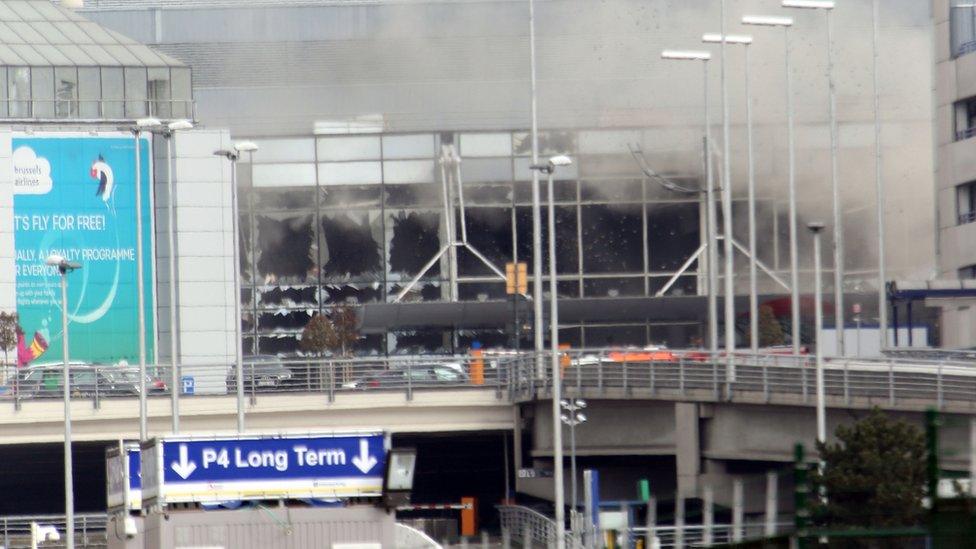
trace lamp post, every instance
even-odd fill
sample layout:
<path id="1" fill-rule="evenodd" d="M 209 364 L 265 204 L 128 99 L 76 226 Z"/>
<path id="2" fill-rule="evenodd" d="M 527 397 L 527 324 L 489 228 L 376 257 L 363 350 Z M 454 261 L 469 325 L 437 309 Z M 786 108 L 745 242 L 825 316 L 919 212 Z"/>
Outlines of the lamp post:
<path id="1" fill-rule="evenodd" d="M 66 538 L 66 548 L 74 549 L 74 516 L 73 493 L 72 444 L 70 398 L 70 371 L 68 326 L 67 287 L 67 274 L 82 267 L 79 263 L 67 261 L 63 256 L 52 254 L 46 258 L 46 265 L 56 267 L 60 273 L 63 345 L 63 371 L 62 376 L 64 408 L 64 471 L 65 502 Z"/>
<path id="2" fill-rule="evenodd" d="M 721 40 L 720 45 L 720 77 L 723 141 L 723 166 L 722 181 L 723 239 L 725 275 L 724 286 L 724 332 L 726 359 L 726 383 L 735 381 L 734 357 L 735 343 L 734 308 L 734 257 L 732 227 L 731 165 L 730 132 L 730 110 L 728 104 L 728 94 L 726 74 L 726 40 Z M 726 37 L 726 0 L 720 0 L 720 35 Z M 727 389 L 731 392 L 731 384 Z"/>
<path id="3" fill-rule="evenodd" d="M 537 378 L 544 379 L 544 366 L 542 360 L 542 354 L 544 350 L 543 319 L 543 302 L 541 220 L 541 210 L 539 184 L 539 170 L 532 169 L 532 186 L 531 193 L 532 205 L 533 301 L 534 318 L 533 322 L 536 359 Z M 532 166 L 539 165 L 538 150 L 538 123 L 535 36 L 535 23 L 534 0 L 529 0 L 529 23 L 530 71 L 531 119 L 531 134 Z"/>
<path id="4" fill-rule="evenodd" d="M 234 252 L 233 257 L 234 265 L 233 272 L 234 280 L 233 284 L 234 290 L 235 324 L 235 356 L 237 412 L 237 429 L 239 433 L 244 433 L 244 393 L 243 370 L 243 354 L 241 330 L 240 277 L 240 252 L 238 220 L 238 193 L 236 177 L 237 162 L 242 152 L 252 153 L 258 149 L 257 144 L 249 141 L 235 143 L 233 150 L 222 149 L 214 152 L 214 155 L 227 158 L 231 163 L 232 210 L 233 218 L 232 224 Z"/>
<path id="5" fill-rule="evenodd" d="M 824 385 L 824 371 L 822 345 L 823 312 L 822 307 L 821 238 L 821 233 L 824 228 L 824 224 L 820 222 L 811 222 L 806 225 L 812 233 L 814 238 L 815 312 L 816 375 L 816 409 L 817 441 L 826 442 L 826 421 Z"/>
<path id="6" fill-rule="evenodd" d="M 707 250 L 708 254 L 707 265 L 708 290 L 707 297 L 708 304 L 709 348 L 713 355 L 717 354 L 718 345 L 717 310 L 717 240 L 716 231 L 717 215 L 714 198 L 714 184 L 711 166 L 710 107 L 708 88 L 708 62 L 711 58 L 711 53 L 704 51 L 692 51 L 664 50 L 661 54 L 662 59 L 677 61 L 701 61 L 703 68 L 705 159 L 704 165 L 706 184 L 706 200 Z"/>
<path id="7" fill-rule="evenodd" d="M 171 368 L 171 429 L 174 434 L 179 433 L 179 395 L 181 388 L 178 361 L 178 354 L 179 322 L 177 312 L 176 270 L 175 223 L 175 189 L 173 179 L 172 141 L 176 131 L 193 129 L 193 123 L 188 120 L 177 120 L 167 124 L 167 131 L 163 132 L 167 145 L 167 163 L 168 219 L 169 273 L 170 346 Z"/>
<path id="8" fill-rule="evenodd" d="M 148 437 L 147 405 L 146 394 L 146 335 L 144 271 L 143 222 L 142 215 L 140 134 L 144 131 L 151 131 L 159 128 L 163 125 L 160 120 L 153 118 L 143 118 L 137 120 L 135 124 L 131 129 L 134 137 L 135 155 L 135 192 L 136 228 L 137 294 L 137 301 L 139 372 L 140 441 L 145 441 Z"/>
<path id="9" fill-rule="evenodd" d="M 887 336 L 886 275 L 885 247 L 886 243 L 885 226 L 885 194 L 882 171 L 882 153 L 881 136 L 880 103 L 879 64 L 879 0 L 872 0 L 872 14 L 873 76 L 874 108 L 876 197 L 878 246 L 878 311 L 880 342 L 882 351 L 888 344 Z M 858 336 L 858 345 L 860 345 L 860 336 Z"/>
<path id="10" fill-rule="evenodd" d="M 778 27 L 784 29 L 786 87 L 787 130 L 788 136 L 788 190 L 790 266 L 791 316 L 791 341 L 794 355 L 800 355 L 800 311 L 798 261 L 798 250 L 796 190 L 796 170 L 795 137 L 792 80 L 790 31 L 794 21 L 791 17 L 769 16 L 743 16 L 742 21 L 743 25 Z"/>
<path id="11" fill-rule="evenodd" d="M 838 138 L 836 108 L 836 89 L 833 66 L 833 45 L 831 15 L 836 3 L 832 0 L 782 0 L 782 7 L 790 8 L 824 10 L 826 25 L 829 101 L 830 150 L 833 209 L 834 261 L 834 292 L 835 326 L 837 345 L 838 356 L 845 356 L 844 327 L 844 295 L 843 291 L 844 273 L 844 235 L 838 176 Z"/>
<path id="12" fill-rule="evenodd" d="M 749 269 L 750 348 L 753 353 L 758 353 L 758 314 L 756 244 L 755 215 L 755 193 L 754 160 L 752 117 L 752 104 L 750 82 L 750 46 L 754 40 L 750 35 L 725 35 L 723 40 L 723 34 L 708 33 L 703 35 L 702 40 L 706 43 L 723 43 L 742 45 L 744 49 L 747 140 L 748 162 L 748 217 L 749 251 L 750 258 Z M 729 323 L 729 308 L 726 304 L 726 323 Z M 731 235 L 726 243 L 727 249 L 731 242 Z M 729 358 L 733 355 L 729 352 Z M 727 258 L 727 269 L 729 263 Z"/>
<path id="13" fill-rule="evenodd" d="M 552 383 L 552 414 L 555 498 L 555 519 L 557 531 L 557 549 L 565 549 L 565 520 L 563 474 L 563 455 L 560 417 L 561 385 L 561 374 L 559 366 L 558 301 L 557 271 L 556 266 L 554 187 L 553 179 L 556 167 L 572 165 L 572 159 L 563 155 L 550 157 L 547 164 L 532 164 L 531 169 L 537 173 L 542 172 L 547 173 L 549 274 L 550 298 L 550 351 Z"/>
<path id="14" fill-rule="evenodd" d="M 581 399 L 575 399 L 573 400 L 563 400 L 559 403 L 565 412 L 561 416 L 561 421 L 570 427 L 570 437 L 571 443 L 570 447 L 571 467 L 571 508 L 575 516 L 578 504 L 577 491 L 576 441 L 575 434 L 575 427 L 587 421 L 586 415 L 580 411 L 586 408 L 587 404 L 585 400 Z"/>

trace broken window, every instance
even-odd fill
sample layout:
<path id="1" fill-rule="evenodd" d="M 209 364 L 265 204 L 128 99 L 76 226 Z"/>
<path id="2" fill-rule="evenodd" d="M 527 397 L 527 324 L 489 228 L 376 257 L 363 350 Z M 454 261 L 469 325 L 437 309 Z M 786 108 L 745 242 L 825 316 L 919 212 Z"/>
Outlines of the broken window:
<path id="1" fill-rule="evenodd" d="M 511 262 L 512 237 L 510 208 L 467 208 L 466 213 L 467 237 L 470 244 L 498 269 L 504 271 L 506 262 Z M 458 271 L 460 276 L 492 275 L 493 271 L 480 259 L 467 249 L 462 247 L 458 251 Z M 460 235 L 460 214 L 458 214 L 458 231 Z"/>
<path id="2" fill-rule="evenodd" d="M 400 211 L 400 212 L 388 214 L 387 230 L 391 232 L 388 253 L 388 268 L 390 273 L 404 275 L 398 278 L 412 279 L 441 249 L 440 227 L 441 223 L 440 216 L 437 212 L 421 211 Z M 436 264 L 424 275 L 429 276 L 437 276 L 440 270 Z"/>
<path id="3" fill-rule="evenodd" d="M 668 203 L 648 204 L 647 209 L 647 218 L 648 264 L 651 272 L 675 272 L 692 256 L 699 247 L 701 242 L 700 230 L 699 207 L 698 203 Z"/>
<path id="4" fill-rule="evenodd" d="M 313 246 L 315 239 L 311 215 L 268 214 L 256 216 L 257 239 L 259 250 L 257 265 L 260 279 L 266 284 L 273 284 L 303 282 L 310 278 L 316 278 L 317 273 L 313 259 L 316 255 Z"/>
<path id="5" fill-rule="evenodd" d="M 643 272 L 643 246 L 641 205 L 587 205 L 581 206 L 584 266 L 584 271 L 591 273 L 608 273 Z"/>
<path id="6" fill-rule="evenodd" d="M 321 270 L 323 280 L 343 281 L 351 278 L 362 279 L 381 279 L 383 273 L 381 260 L 382 246 L 382 224 L 378 212 L 357 211 L 343 212 L 342 211 L 323 213 L 321 220 Z"/>
<path id="7" fill-rule="evenodd" d="M 326 304 L 357 304 L 380 301 L 382 300 L 382 288 L 380 283 L 376 282 L 368 282 L 366 283 L 348 283 L 341 285 L 323 285 L 322 289 Z"/>
<path id="8" fill-rule="evenodd" d="M 579 257 L 577 233 L 577 215 L 575 206 L 557 206 L 555 223 L 557 232 L 556 248 L 557 252 L 557 273 L 563 274 L 578 273 Z M 533 234 L 532 212 L 530 207 L 518 207 L 516 216 L 518 235 L 518 260 L 526 262 L 529 273 L 533 272 L 532 238 Z M 548 272 L 548 208 L 543 208 L 541 212 L 543 263 L 544 272 Z"/>
<path id="9" fill-rule="evenodd" d="M 586 279 L 583 286 L 584 290 L 584 297 L 609 297 L 640 296 L 645 294 L 644 282 L 643 277 L 621 278 L 604 278 Z"/>

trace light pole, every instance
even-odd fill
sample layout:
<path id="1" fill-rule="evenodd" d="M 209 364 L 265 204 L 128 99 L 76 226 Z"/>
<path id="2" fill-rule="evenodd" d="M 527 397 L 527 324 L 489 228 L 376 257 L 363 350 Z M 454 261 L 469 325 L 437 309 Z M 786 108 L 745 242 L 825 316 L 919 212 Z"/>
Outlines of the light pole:
<path id="1" fill-rule="evenodd" d="M 885 196 L 882 172 L 882 155 L 880 109 L 879 58 L 879 0 L 872 0 L 872 13 L 873 75 L 874 109 L 875 144 L 876 196 L 878 244 L 878 312 L 880 339 L 881 350 L 888 346 L 887 340 L 886 271 L 885 246 L 886 242 L 885 229 Z M 858 344 L 860 347 L 860 336 L 858 336 Z"/>
<path id="2" fill-rule="evenodd" d="M 173 178 L 172 141 L 177 131 L 193 129 L 193 123 L 188 120 L 177 120 L 167 124 L 167 131 L 163 132 L 167 145 L 167 164 L 168 216 L 169 276 L 170 332 L 171 379 L 171 415 L 172 419 L 171 428 L 174 434 L 179 433 L 179 393 L 181 389 L 178 361 L 178 343 L 179 333 L 177 309 L 176 275 L 175 216 L 175 190 Z"/>
<path id="3" fill-rule="evenodd" d="M 791 318 L 791 334 L 793 354 L 799 356 L 801 343 L 800 324 L 800 311 L 798 261 L 798 238 L 796 194 L 796 170 L 795 137 L 792 80 L 790 31 L 794 21 L 791 17 L 769 16 L 744 16 L 741 21 L 745 25 L 779 27 L 784 29 L 786 88 L 787 129 L 788 137 L 788 191 L 790 264 Z"/>
<path id="4" fill-rule="evenodd" d="M 817 441 L 826 442 L 826 421 L 824 379 L 824 371 L 822 345 L 823 312 L 822 307 L 821 238 L 821 233 L 824 228 L 824 224 L 820 222 L 811 222 L 806 225 L 812 233 L 814 238 L 815 312 L 816 375 L 816 409 Z"/>
<path id="5" fill-rule="evenodd" d="M 716 214 L 714 195 L 714 184 L 711 166 L 710 107 L 708 88 L 708 62 L 711 58 L 711 53 L 704 51 L 692 51 L 664 50 L 661 54 L 662 59 L 678 61 L 701 61 L 703 68 L 705 154 L 706 201 L 707 249 L 708 254 L 707 265 L 708 291 L 707 298 L 708 302 L 709 348 L 714 357 L 717 353 L 718 346 L 717 309 L 717 261 Z"/>
<path id="6" fill-rule="evenodd" d="M 843 292 L 844 272 L 844 235 L 838 176 L 838 137 L 836 107 L 836 88 L 833 67 L 833 45 L 831 15 L 836 3 L 832 0 L 782 0 L 782 7 L 824 10 L 826 25 L 829 101 L 830 150 L 833 209 L 834 259 L 834 292 L 835 326 L 837 345 L 837 355 L 845 356 L 844 333 L 845 324 L 844 317 L 844 296 Z"/>
<path id="7" fill-rule="evenodd" d="M 72 444 L 70 398 L 70 371 L 68 327 L 67 274 L 72 271 L 81 268 L 80 263 L 70 262 L 60 255 L 52 254 L 46 258 L 46 265 L 56 267 L 60 274 L 63 342 L 63 372 L 64 426 L 64 476 L 65 494 L 66 548 L 74 549 L 74 516 L 73 493 Z"/>
<path id="8" fill-rule="evenodd" d="M 564 549 L 565 545 L 564 533 L 565 529 L 564 489 L 563 482 L 563 453 L 560 417 L 561 385 L 561 374 L 559 366 L 558 301 L 557 271 L 556 266 L 554 187 L 553 178 L 557 167 L 570 165 L 572 161 L 569 157 L 562 155 L 550 157 L 547 164 L 532 164 L 531 169 L 537 173 L 542 172 L 547 173 L 549 275 L 550 297 L 550 349 L 552 384 L 552 416 L 554 468 L 555 506 L 555 519 L 557 531 L 557 549 Z"/>
<path id="9" fill-rule="evenodd" d="M 542 354 L 544 350 L 543 321 L 543 290 L 542 273 L 541 210 L 539 184 L 539 170 L 532 169 L 532 224 L 533 276 L 534 340 L 536 355 L 537 378 L 544 379 L 544 366 L 542 360 Z M 537 82 L 536 73 L 535 28 L 534 0 L 529 0 L 529 16 L 530 76 L 531 114 L 531 134 L 532 166 L 539 165 L 538 150 Z"/>
<path id="10" fill-rule="evenodd" d="M 585 400 L 581 399 L 575 399 L 573 400 L 563 400 L 559 403 L 565 412 L 561 416 L 561 421 L 570 427 L 571 451 L 571 508 L 575 516 L 578 504 L 577 493 L 576 441 L 575 434 L 575 427 L 587 421 L 586 415 L 580 411 L 586 408 L 587 404 Z"/>
<path id="11" fill-rule="evenodd" d="M 724 293 L 726 372 L 726 383 L 735 382 L 734 356 L 735 344 L 734 309 L 734 258 L 732 226 L 731 163 L 730 139 L 730 111 L 728 103 L 728 95 L 726 73 L 726 40 L 721 40 L 720 45 L 720 76 L 723 140 L 722 206 L 723 214 L 723 240 L 725 272 Z M 720 0 L 720 35 L 726 37 L 726 0 Z M 731 384 L 727 389 L 731 392 Z"/>
<path id="12" fill-rule="evenodd" d="M 234 265 L 233 272 L 234 280 L 233 284 L 234 290 L 235 324 L 235 354 L 237 413 L 237 427 L 238 433 L 244 433 L 244 403 L 243 354 L 241 330 L 240 277 L 240 254 L 239 232 L 238 193 L 236 177 L 237 162 L 242 152 L 252 153 L 258 149 L 257 144 L 249 141 L 235 143 L 233 150 L 222 149 L 214 152 L 214 155 L 227 158 L 231 163 L 232 210 L 233 218 L 232 226 L 234 251 L 233 256 Z"/>
<path id="13" fill-rule="evenodd" d="M 702 40 L 706 43 L 726 43 L 744 46 L 747 141 L 748 159 L 748 221 L 749 243 L 749 276 L 750 340 L 750 347 L 753 353 L 758 353 L 758 314 L 756 244 L 755 217 L 755 193 L 754 160 L 752 117 L 752 106 L 750 82 L 750 66 L 749 47 L 753 41 L 752 35 L 725 35 L 724 40 L 722 34 L 709 33 L 703 35 Z M 726 304 L 726 323 L 729 323 L 729 306 Z M 730 235 L 726 243 L 727 249 L 732 240 Z M 729 262 L 727 258 L 726 266 L 728 270 Z"/>
<path id="14" fill-rule="evenodd" d="M 152 131 L 162 126 L 162 122 L 154 118 L 141 118 L 131 129 L 134 137 L 135 153 L 135 192 L 136 228 L 137 294 L 137 302 L 139 371 L 140 440 L 145 441 L 148 437 L 146 386 L 146 335 L 144 271 L 143 221 L 142 216 L 140 135 L 142 131 Z"/>

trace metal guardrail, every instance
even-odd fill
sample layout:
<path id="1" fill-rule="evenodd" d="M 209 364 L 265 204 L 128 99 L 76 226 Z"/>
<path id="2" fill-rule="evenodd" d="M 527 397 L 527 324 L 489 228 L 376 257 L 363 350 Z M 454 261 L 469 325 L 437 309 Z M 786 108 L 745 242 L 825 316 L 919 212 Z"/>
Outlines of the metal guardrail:
<path id="1" fill-rule="evenodd" d="M 815 358 L 807 355 L 737 353 L 730 357 L 699 350 L 674 351 L 610 350 L 584 350 L 560 351 L 559 360 L 563 387 L 567 395 L 618 398 L 681 398 L 757 402 L 811 403 L 815 393 Z M 399 391 L 410 401 L 417 391 L 479 389 L 493 389 L 499 399 L 518 401 L 547 398 L 553 381 L 549 353 L 543 353 L 538 361 L 535 353 L 488 353 L 484 356 L 403 356 L 344 359 L 269 359 L 244 363 L 242 383 L 245 396 L 255 403 L 263 396 L 277 394 L 318 394 L 331 403 L 340 395 Z M 915 408 L 920 404 L 976 411 L 976 356 L 966 353 L 861 359 L 825 359 L 825 392 L 832 405 L 868 405 Z M 177 385 L 174 389 L 171 365 L 147 365 L 147 397 L 168 397 L 175 388 L 183 398 L 231 397 L 237 394 L 237 373 L 235 364 L 177 365 Z M 72 398 L 90 401 L 96 409 L 107 399 L 139 397 L 138 367 L 72 364 Z M 30 402 L 62 397 L 62 365 L 55 363 L 18 369 L 10 367 L 0 371 L 0 400 L 13 401 L 16 409 Z"/>
<path id="2" fill-rule="evenodd" d="M 31 515 L 27 516 L 18 516 L 0 517 L 0 542 L 5 549 L 23 549 L 31 547 L 30 530 L 30 523 L 35 522 L 41 525 L 53 526 L 63 538 L 59 541 L 49 541 L 44 543 L 42 547 L 49 548 L 66 547 L 66 541 L 64 537 L 66 524 L 64 515 Z M 98 549 L 107 547 L 107 514 L 76 514 L 74 522 L 75 526 L 75 547 L 82 548 Z"/>
<path id="3" fill-rule="evenodd" d="M 730 524 L 718 524 L 708 527 L 698 524 L 679 526 L 661 526 L 653 528 L 652 536 L 657 538 L 660 548 L 695 547 L 706 547 L 715 544 L 721 544 L 760 539 L 766 536 L 764 523 L 752 522 L 743 524 L 738 539 L 735 534 L 735 527 Z M 629 535 L 631 540 L 642 539 L 646 540 L 645 547 L 651 547 L 647 527 L 630 528 Z M 793 530 L 793 523 L 779 523 L 776 528 L 776 532 L 785 533 Z"/>
<path id="4" fill-rule="evenodd" d="M 758 402 L 792 402 L 813 403 L 816 373 L 815 357 L 772 354 L 734 354 L 731 360 L 724 354 L 713 355 L 701 351 L 660 353 L 568 351 L 560 358 L 563 393 L 570 396 L 606 396 L 618 398 L 690 398 L 698 400 L 716 400 Z M 836 405 L 867 404 L 890 408 L 929 406 L 970 410 L 976 409 L 976 363 L 965 360 L 825 359 L 824 373 L 825 395 Z M 542 377 L 526 363 L 516 363 L 517 370 L 511 373 L 513 398 L 519 401 L 548 396 L 552 383 L 551 369 L 545 368 Z"/>
<path id="5" fill-rule="evenodd" d="M 553 519 L 539 512 L 524 506 L 510 505 L 499 505 L 498 508 L 503 536 L 511 540 L 512 545 L 526 548 L 539 546 L 546 547 L 555 547 L 555 541 L 557 540 L 556 523 Z M 569 549 L 582 549 L 583 545 L 572 532 L 566 531 L 565 536 L 565 546 Z"/>
<path id="6" fill-rule="evenodd" d="M 442 549 L 442 546 L 436 542 L 425 533 L 417 529 L 405 524 L 395 523 L 394 528 L 396 549 Z"/>

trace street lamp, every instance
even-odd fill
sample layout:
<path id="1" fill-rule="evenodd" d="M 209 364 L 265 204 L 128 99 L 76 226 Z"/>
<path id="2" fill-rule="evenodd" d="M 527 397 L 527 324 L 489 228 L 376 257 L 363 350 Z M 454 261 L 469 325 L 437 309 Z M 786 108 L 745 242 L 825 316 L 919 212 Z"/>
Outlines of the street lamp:
<path id="1" fill-rule="evenodd" d="M 787 131 L 788 135 L 788 191 L 790 264 L 791 318 L 791 337 L 794 356 L 800 355 L 801 338 L 800 327 L 800 302 L 798 264 L 798 240 L 796 188 L 796 165 L 794 116 L 792 82 L 790 30 L 793 24 L 793 19 L 789 17 L 773 16 L 744 16 L 741 21 L 745 25 L 775 27 L 784 28 L 786 87 Z"/>
<path id="2" fill-rule="evenodd" d="M 179 394 L 181 387 L 178 364 L 178 342 L 179 334 L 177 308 L 176 273 L 175 218 L 175 189 L 173 179 L 172 139 L 176 132 L 192 129 L 194 125 L 190 120 L 176 120 L 169 123 L 166 127 L 166 131 L 161 132 L 167 143 L 167 164 L 168 216 L 169 275 L 170 333 L 171 378 L 171 401 L 172 433 L 179 433 Z"/>
<path id="3" fill-rule="evenodd" d="M 539 170 L 532 169 L 532 187 L 531 192 L 532 210 L 533 290 L 533 306 L 534 314 L 533 324 L 536 359 L 537 378 L 544 379 L 544 367 L 541 359 L 544 349 L 543 320 L 542 246 L 541 239 L 541 210 L 539 184 Z M 530 87 L 531 105 L 531 138 L 532 166 L 539 164 L 538 151 L 538 123 L 535 30 L 535 21 L 534 0 L 529 0 Z"/>
<path id="4" fill-rule="evenodd" d="M 714 184 L 711 166 L 710 109 L 708 86 L 708 63 L 712 55 L 706 51 L 694 51 L 664 50 L 661 54 L 662 59 L 678 61 L 701 61 L 703 66 L 705 160 L 704 164 L 706 184 L 706 194 L 707 255 L 708 301 L 709 347 L 713 356 L 717 355 L 718 344 L 717 311 L 717 257 L 716 214 L 714 195 Z"/>
<path id="5" fill-rule="evenodd" d="M 82 267 L 79 263 L 67 261 L 63 256 L 52 254 L 46 258 L 46 265 L 56 267 L 60 273 L 61 281 L 61 297 L 63 346 L 63 373 L 64 427 L 64 473 L 66 529 L 66 547 L 73 549 L 74 545 L 74 511 L 73 498 L 71 412 L 70 407 L 70 380 L 67 295 L 67 274 Z"/>
<path id="6" fill-rule="evenodd" d="M 721 197 L 722 201 L 725 267 L 724 296 L 725 328 L 724 332 L 726 359 L 726 380 L 729 384 L 735 380 L 734 358 L 735 342 L 734 307 L 734 258 L 732 225 L 731 162 L 730 111 L 728 103 L 728 94 L 726 74 L 726 40 L 720 40 L 720 80 L 723 138 L 723 161 Z M 720 0 L 720 36 L 727 37 L 726 28 L 726 0 Z M 731 384 L 727 389 L 731 393 Z"/>
<path id="7" fill-rule="evenodd" d="M 244 411 L 243 354 L 241 328 L 240 279 L 240 251 L 239 232 L 238 193 L 236 177 L 237 162 L 242 152 L 252 153 L 258 149 L 257 144 L 249 141 L 235 143 L 233 150 L 222 149 L 215 151 L 214 155 L 227 158 L 231 163 L 232 210 L 233 218 L 232 226 L 234 251 L 233 258 L 234 264 L 233 275 L 235 318 L 235 355 L 237 411 L 237 428 L 239 433 L 244 433 Z"/>
<path id="8" fill-rule="evenodd" d="M 885 229 L 885 196 L 882 172 L 882 163 L 880 107 L 879 60 L 879 0 L 872 0 L 872 11 L 873 79 L 874 103 L 876 199 L 878 244 L 878 313 L 881 350 L 888 346 L 887 338 L 886 273 L 885 246 L 886 242 Z M 860 338 L 858 334 L 858 344 L 860 347 Z"/>
<path id="9" fill-rule="evenodd" d="M 750 85 L 750 46 L 753 42 L 753 37 L 749 35 L 725 35 L 713 33 L 703 34 L 702 40 L 706 43 L 726 43 L 744 46 L 746 111 L 748 169 L 748 221 L 749 243 L 749 274 L 750 344 L 751 350 L 754 354 L 758 352 L 758 314 L 756 241 L 755 218 L 755 188 L 751 90 Z M 726 304 L 726 322 L 728 327 L 730 308 Z M 728 352 L 729 364 L 732 368 L 731 352 Z M 726 266 L 728 271 L 730 256 L 726 258 Z M 727 338 L 729 332 L 727 328 Z"/>
<path id="10" fill-rule="evenodd" d="M 136 233 L 137 287 L 139 369 L 140 440 L 145 441 L 148 437 L 146 389 L 146 335 L 144 272 L 143 225 L 142 216 L 140 134 L 144 131 L 152 131 L 161 127 L 163 122 L 155 118 L 139 118 L 131 129 L 134 137 L 135 153 L 135 187 Z"/>
<path id="11" fill-rule="evenodd" d="M 811 222 L 806 225 L 812 233 L 814 238 L 815 312 L 816 375 L 816 408 L 817 440 L 822 443 L 826 441 L 826 434 L 824 374 L 822 343 L 823 314 L 822 305 L 821 256 L 821 233 L 824 228 L 823 222 Z"/>
<path id="12" fill-rule="evenodd" d="M 547 188 L 548 208 L 548 232 L 550 304 L 550 323 L 551 369 L 553 382 L 552 395 L 552 415 L 554 467 L 555 504 L 557 535 L 557 548 L 565 548 L 565 518 L 563 476 L 563 459 L 560 417 L 561 383 L 561 375 L 559 363 L 558 304 L 555 234 L 554 175 L 557 167 L 572 165 L 572 161 L 568 156 L 558 155 L 550 158 L 547 164 L 532 164 L 531 169 L 537 173 L 546 173 L 548 180 Z M 541 272 L 537 272 L 537 276 L 541 276 Z"/>
<path id="13" fill-rule="evenodd" d="M 560 418 L 562 422 L 570 427 L 571 449 L 571 468 L 572 480 L 571 485 L 572 489 L 571 494 L 571 508 L 575 514 L 578 505 L 577 492 L 576 442 L 575 435 L 575 426 L 587 421 L 586 415 L 579 410 L 586 409 L 587 404 L 585 400 L 581 399 L 576 399 L 572 400 L 561 400 L 560 404 L 565 413 L 561 414 Z"/>
<path id="14" fill-rule="evenodd" d="M 844 333 L 845 322 L 844 317 L 844 234 L 838 175 L 838 137 L 836 107 L 836 87 L 833 66 L 833 46 L 831 13 L 835 6 L 834 0 L 782 0 L 782 7 L 791 8 L 824 10 L 826 25 L 829 101 L 831 166 L 832 195 L 833 201 L 834 269 L 834 292 L 835 328 L 837 343 L 837 352 L 839 356 L 845 356 Z"/>

